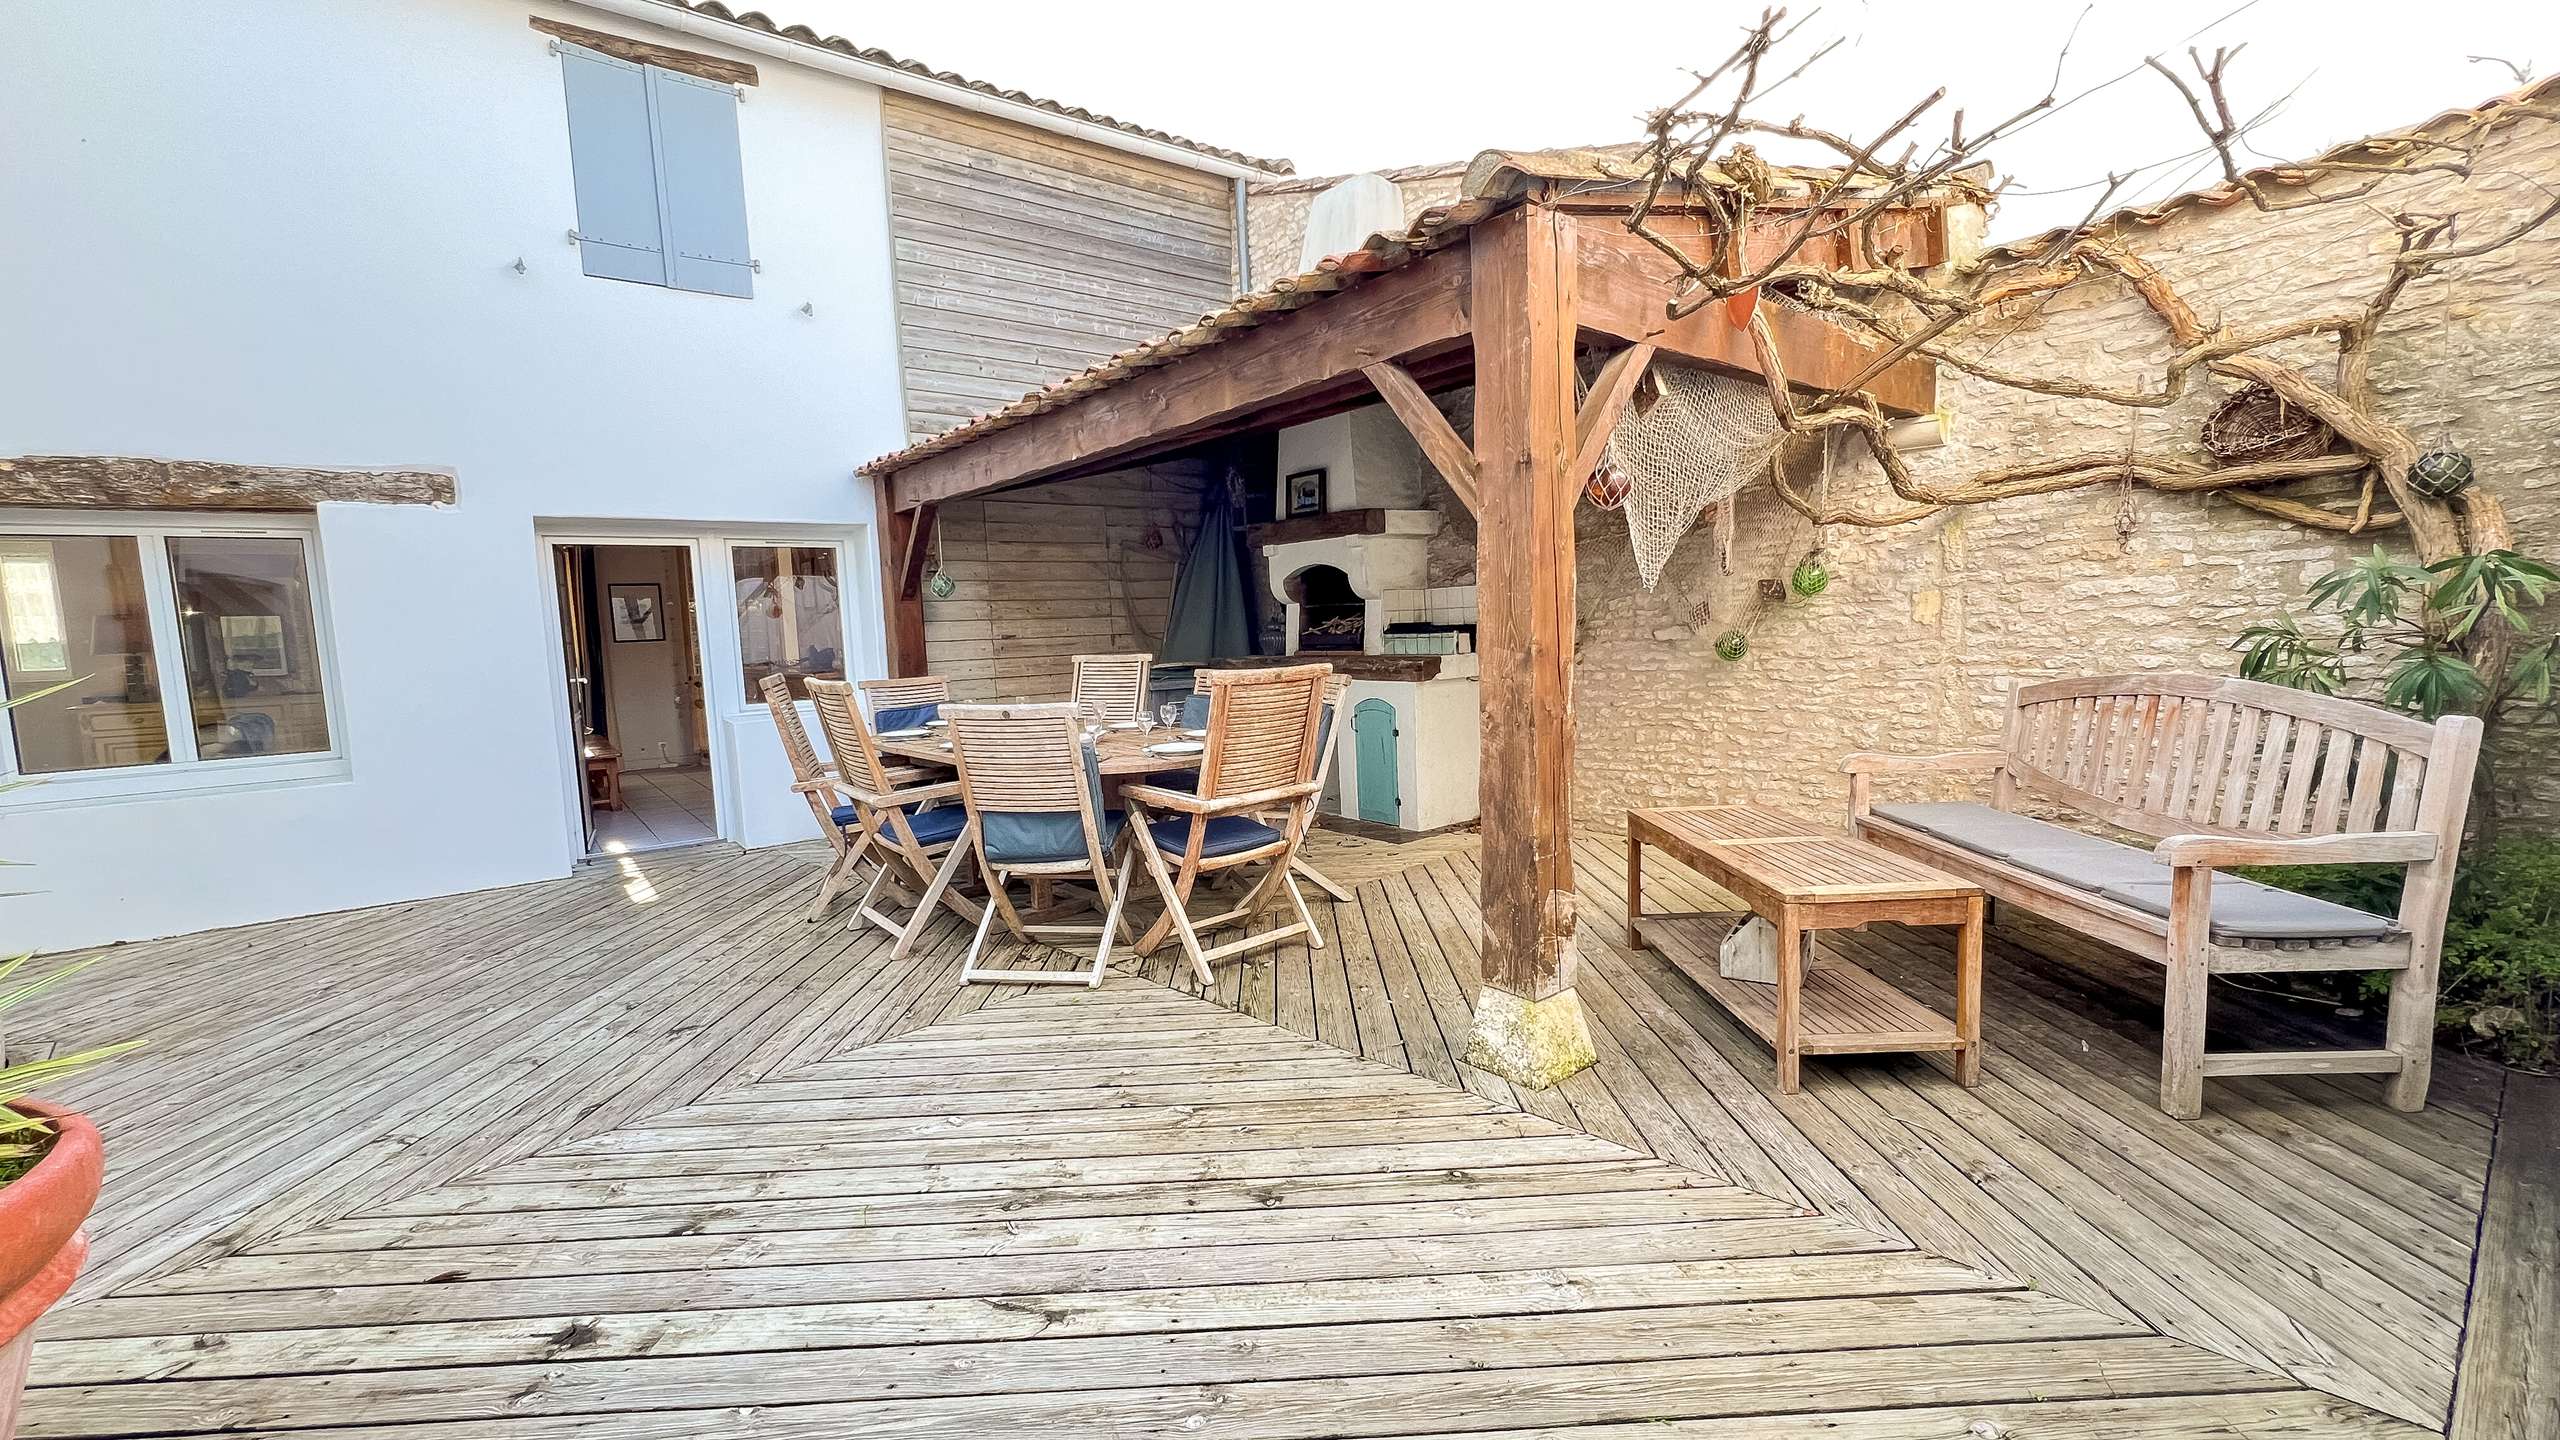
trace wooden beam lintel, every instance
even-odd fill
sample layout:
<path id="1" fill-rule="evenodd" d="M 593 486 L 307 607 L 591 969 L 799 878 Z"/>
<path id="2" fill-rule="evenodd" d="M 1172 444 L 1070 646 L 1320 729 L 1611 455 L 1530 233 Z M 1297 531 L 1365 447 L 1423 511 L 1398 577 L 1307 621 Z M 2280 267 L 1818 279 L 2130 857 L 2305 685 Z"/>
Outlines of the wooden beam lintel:
<path id="1" fill-rule="evenodd" d="M 1479 512 L 1478 462 L 1475 454 L 1408 371 L 1390 360 L 1362 367 L 1364 373 L 1471 515 Z"/>
<path id="2" fill-rule="evenodd" d="M 225 462 L 100 455 L 34 455 L 0 458 L 0 506 L 291 512 L 310 510 L 323 503 L 446 505 L 455 502 L 456 477 L 443 471 L 267 466 Z"/>

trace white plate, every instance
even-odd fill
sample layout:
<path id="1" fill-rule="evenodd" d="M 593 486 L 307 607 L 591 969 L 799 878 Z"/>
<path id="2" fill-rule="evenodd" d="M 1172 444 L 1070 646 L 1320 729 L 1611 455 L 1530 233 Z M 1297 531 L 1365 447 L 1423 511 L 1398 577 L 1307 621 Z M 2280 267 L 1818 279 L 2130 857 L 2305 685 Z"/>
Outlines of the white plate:
<path id="1" fill-rule="evenodd" d="M 1146 754 L 1162 757 L 1185 756 L 1205 753 L 1205 744 L 1197 741 L 1177 740 L 1146 746 Z"/>
<path id="2" fill-rule="evenodd" d="M 1178 732 L 1186 737 L 1205 741 L 1209 732 L 1204 728 L 1195 728 L 1193 729 L 1183 729 Z"/>
<path id="3" fill-rule="evenodd" d="M 923 738 L 929 733 L 922 726 L 879 732 L 875 738 L 886 740 L 897 740 Z"/>
<path id="4" fill-rule="evenodd" d="M 1134 720 L 1122 720 L 1108 723 L 1105 728 L 1112 731 L 1129 731 L 1141 728 L 1138 722 Z"/>
<path id="5" fill-rule="evenodd" d="M 936 718 L 924 722 L 924 727 L 928 729 L 946 728 L 949 723 L 946 719 Z"/>

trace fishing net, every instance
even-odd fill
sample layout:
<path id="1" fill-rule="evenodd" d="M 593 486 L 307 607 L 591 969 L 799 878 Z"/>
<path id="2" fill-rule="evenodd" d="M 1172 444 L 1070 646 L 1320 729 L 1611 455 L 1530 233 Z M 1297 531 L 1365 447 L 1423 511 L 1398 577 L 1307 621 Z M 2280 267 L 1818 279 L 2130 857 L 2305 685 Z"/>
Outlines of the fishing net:
<path id="1" fill-rule="evenodd" d="M 1730 544 L 1730 501 L 1744 486 L 1766 472 L 1779 443 L 1780 429 L 1763 384 L 1726 378 L 1691 365 L 1658 360 L 1613 429 L 1605 465 L 1614 468 L 1627 487 L 1623 504 L 1636 566 L 1644 589 L 1652 592 L 1678 545 L 1711 505 L 1724 507 L 1720 539 Z"/>

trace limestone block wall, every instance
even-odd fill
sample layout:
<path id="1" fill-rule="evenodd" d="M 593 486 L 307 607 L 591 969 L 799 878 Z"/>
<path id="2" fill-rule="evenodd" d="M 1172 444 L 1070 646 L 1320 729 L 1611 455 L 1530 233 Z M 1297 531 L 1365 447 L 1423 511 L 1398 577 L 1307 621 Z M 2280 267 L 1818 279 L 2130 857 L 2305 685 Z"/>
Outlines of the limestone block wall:
<path id="1" fill-rule="evenodd" d="M 1577 809 L 1605 822 L 1632 806 L 1761 797 L 1832 812 L 1846 800 L 1837 762 L 1853 750 L 1935 751 L 1996 735 L 2007 681 L 2126 670 L 2233 671 L 2232 638 L 2249 622 L 2299 602 L 2311 578 L 2374 542 L 2327 537 L 2211 499 L 2102 488 L 1972 508 L 1889 530 L 1836 527 L 1819 536 L 1760 485 L 1742 496 L 1731 572 L 1717 565 L 1710 529 L 1694 530 L 1656 593 L 1640 590 L 1619 517 L 1581 510 Z M 2394 314 L 2374 374 L 2387 411 L 2421 438 L 2464 448 L 2511 510 L 2523 550 L 2560 555 L 2560 231 L 2549 232 L 2417 286 Z M 2560 125 L 2510 130 L 2468 184 L 2448 179 L 2399 185 L 2370 201 L 2266 216 L 2244 206 L 2190 209 L 2128 237 L 2206 316 L 2239 327 L 2362 303 L 2385 272 L 2392 237 L 2381 210 L 2465 210 L 2474 235 L 2560 179 Z M 2123 447 L 2134 423 L 2145 447 L 2191 454 L 2202 417 L 2228 390 L 2211 380 L 2168 412 L 2068 404 L 1946 375 L 1951 443 L 1918 456 L 1923 471 L 1955 475 L 2025 459 Z M 2171 347 L 2134 298 L 2092 282 L 2065 291 L 2014 326 L 1995 352 L 2010 367 L 2134 380 Z M 2545 825 L 2560 821 L 2560 756 L 2548 730 L 2513 736 L 2496 759 L 2500 810 Z M 1759 579 L 1780 577 L 1818 543 L 1833 578 L 1821 597 L 1759 606 L 1747 598 Z M 1750 653 L 1737 664 L 1715 658 L 1714 636 L 1737 624 L 1749 632 Z M 1882 492 L 1872 469 L 1835 476 L 1833 484 Z"/>

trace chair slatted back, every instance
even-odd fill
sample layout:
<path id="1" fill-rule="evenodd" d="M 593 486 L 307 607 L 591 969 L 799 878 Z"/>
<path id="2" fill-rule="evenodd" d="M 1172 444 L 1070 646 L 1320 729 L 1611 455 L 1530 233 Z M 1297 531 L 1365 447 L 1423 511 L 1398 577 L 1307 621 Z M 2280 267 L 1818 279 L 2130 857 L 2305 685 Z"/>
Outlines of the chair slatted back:
<path id="1" fill-rule="evenodd" d="M 880 794 L 890 790 L 885 766 L 870 729 L 857 704 L 855 686 L 840 680 L 809 679 L 803 682 L 838 767 L 838 774 L 848 782 Z"/>
<path id="2" fill-rule="evenodd" d="M 1122 654 L 1114 655 L 1074 655 L 1072 699 L 1078 706 L 1089 706 L 1105 721 L 1136 720 L 1145 707 L 1152 654 Z"/>
<path id="3" fill-rule="evenodd" d="M 875 716 L 883 710 L 947 702 L 950 698 L 948 680 L 938 675 L 876 679 L 859 682 L 858 688 L 868 713 Z"/>
<path id="4" fill-rule="evenodd" d="M 1094 820 L 1082 748 L 1082 730 L 1075 705 L 1067 703 L 1007 705 L 954 705 L 945 710 L 964 802 L 976 813 L 1027 814 L 1081 813 Z"/>
<path id="5" fill-rule="evenodd" d="M 822 778 L 823 770 L 791 695 L 787 677 L 779 673 L 763 676 L 758 685 L 764 702 L 774 721 L 796 783 L 805 783 Z"/>
<path id="6" fill-rule="evenodd" d="M 1313 664 L 1281 668 L 1221 671 L 1206 675 L 1210 698 L 1209 732 L 1197 793 L 1204 799 L 1222 798 L 1306 782 L 1313 777 L 1317 760 L 1317 737 L 1330 665 Z"/>
<path id="7" fill-rule="evenodd" d="M 2375 706 L 2229 677 L 2166 675 L 2093 677 L 2022 686 L 2013 697 L 2006 743 L 2019 787 L 2138 833 L 2315 836 L 2416 828 L 2440 727 Z"/>

